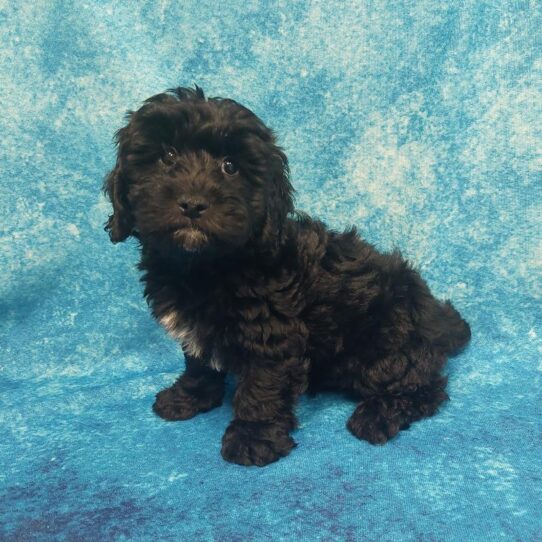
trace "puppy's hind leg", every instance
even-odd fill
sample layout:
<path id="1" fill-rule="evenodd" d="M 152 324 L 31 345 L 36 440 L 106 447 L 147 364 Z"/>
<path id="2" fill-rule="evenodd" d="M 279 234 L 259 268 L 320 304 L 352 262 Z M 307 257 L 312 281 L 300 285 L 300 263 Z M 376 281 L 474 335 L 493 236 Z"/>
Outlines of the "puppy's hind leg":
<path id="1" fill-rule="evenodd" d="M 444 390 L 446 381 L 444 377 L 440 378 L 426 385 L 418 387 L 410 391 L 406 390 L 389 393 L 377 394 L 369 396 L 360 403 L 347 422 L 347 426 L 351 433 L 357 437 L 373 444 L 383 444 L 395 436 L 400 430 L 408 428 L 410 424 L 423 418 L 431 416 L 436 413 L 440 404 L 449 398 Z"/>
<path id="2" fill-rule="evenodd" d="M 196 359 L 190 356 L 186 356 L 186 370 L 172 386 L 163 390 L 157 394 L 153 409 L 157 415 L 169 421 L 184 420 L 191 418 L 199 413 L 208 411 L 221 405 L 224 394 L 226 373 L 217 371 L 209 368 Z"/>
<path id="3" fill-rule="evenodd" d="M 368 368 L 362 369 L 359 379 L 354 386 L 363 399 L 347 422 L 348 429 L 357 437 L 373 444 L 383 444 L 396 435 L 400 430 L 408 428 L 411 423 L 435 414 L 440 406 L 448 397 L 445 391 L 447 379 L 438 373 L 446 358 L 424 348 L 420 348 L 408 355 L 402 353 L 379 360 Z"/>

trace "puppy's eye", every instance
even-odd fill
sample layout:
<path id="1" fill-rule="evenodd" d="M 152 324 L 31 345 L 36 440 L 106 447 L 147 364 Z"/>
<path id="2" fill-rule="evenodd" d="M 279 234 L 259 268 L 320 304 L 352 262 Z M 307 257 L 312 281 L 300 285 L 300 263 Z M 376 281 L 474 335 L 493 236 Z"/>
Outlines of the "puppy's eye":
<path id="1" fill-rule="evenodd" d="M 170 165 L 174 163 L 177 157 L 176 149 L 172 148 L 167 148 L 165 151 L 162 159 L 164 163 Z"/>
<path id="2" fill-rule="evenodd" d="M 221 169 L 224 174 L 231 176 L 235 175 L 238 171 L 238 167 L 237 164 L 229 157 L 227 157 L 223 160 Z"/>

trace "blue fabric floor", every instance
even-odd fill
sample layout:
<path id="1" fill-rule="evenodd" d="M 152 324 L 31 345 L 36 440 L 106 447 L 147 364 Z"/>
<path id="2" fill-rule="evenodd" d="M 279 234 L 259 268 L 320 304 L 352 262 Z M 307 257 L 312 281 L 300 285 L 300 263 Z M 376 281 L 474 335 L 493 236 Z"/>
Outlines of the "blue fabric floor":
<path id="1" fill-rule="evenodd" d="M 373 1 L 286 2 L 281 0 L 86 2 L 0 2 L 0 272 L 0 539 L 5 540 L 169 540 L 197 541 L 308 540 L 389 541 L 542 540 L 542 400 L 541 396 L 542 154 L 542 9 L 538 1 Z M 112 135 L 122 124 L 124 111 L 165 88 L 196 83 L 209 94 L 235 98 L 248 106 L 277 131 L 290 160 L 298 207 L 340 228 L 355 222 L 365 238 L 385 251 L 398 246 L 419 268 L 437 296 L 450 298 L 472 325 L 473 341 L 466 351 L 448 364 L 450 400 L 436 417 L 416 424 L 384 447 L 375 447 L 351 437 L 344 425 L 355 405 L 338 394 L 302 399 L 299 408 L 298 448 L 288 457 L 263 469 L 238 467 L 221 460 L 220 438 L 231 416 L 231 385 L 224 407 L 183 423 L 165 423 L 150 412 L 155 392 L 172 382 L 184 366 L 179 348 L 149 316 L 138 280 L 136 243 L 112 246 L 102 228 L 110 209 L 99 188 L 114 159 Z"/>

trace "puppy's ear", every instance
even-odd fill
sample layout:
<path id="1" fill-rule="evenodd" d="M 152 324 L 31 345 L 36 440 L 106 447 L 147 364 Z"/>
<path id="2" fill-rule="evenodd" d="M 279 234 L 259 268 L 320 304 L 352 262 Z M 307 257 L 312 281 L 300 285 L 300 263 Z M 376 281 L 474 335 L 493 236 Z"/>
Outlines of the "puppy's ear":
<path id="1" fill-rule="evenodd" d="M 132 217 L 127 199 L 127 180 L 122 165 L 122 158 L 121 156 L 123 144 L 126 139 L 128 127 L 117 131 L 116 139 L 118 148 L 118 154 L 116 164 L 114 168 L 107 176 L 104 182 L 103 189 L 104 193 L 109 197 L 113 207 L 113 213 L 109 218 L 104 228 L 109 234 L 111 241 L 115 243 L 123 241 L 132 234 L 134 226 Z"/>
<path id="2" fill-rule="evenodd" d="M 265 242 L 276 244 L 280 243 L 282 235 L 282 229 L 288 214 L 294 210 L 293 198 L 294 190 L 290 182 L 288 161 L 284 152 L 277 146 L 273 143 L 271 147 L 272 151 L 270 155 L 270 182 L 266 184 L 267 191 L 266 206 L 267 204 L 266 219 L 262 233 L 262 237 Z"/>

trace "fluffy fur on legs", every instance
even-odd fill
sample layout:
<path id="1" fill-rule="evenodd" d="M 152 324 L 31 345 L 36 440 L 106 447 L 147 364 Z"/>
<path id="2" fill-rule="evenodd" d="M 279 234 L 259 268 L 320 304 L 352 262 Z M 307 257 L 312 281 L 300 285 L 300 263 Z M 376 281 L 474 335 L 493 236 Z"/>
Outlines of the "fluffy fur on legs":
<path id="1" fill-rule="evenodd" d="M 165 419 L 171 421 L 189 419 L 202 412 L 206 412 L 221 405 L 224 394 L 225 381 L 225 373 L 215 371 L 199 364 L 196 360 L 187 355 L 185 372 L 179 378 L 175 384 L 157 394 L 153 409 L 156 414 Z"/>
<path id="2" fill-rule="evenodd" d="M 184 349 L 187 370 L 172 387 L 158 393 L 153 411 L 166 420 L 183 420 L 221 405 L 226 373 L 235 373 L 238 383 L 233 402 L 234 417 L 222 439 L 222 455 L 226 460 L 243 465 L 265 465 L 287 455 L 296 446 L 290 434 L 296 426 L 295 402 L 304 390 L 336 389 L 355 394 L 360 403 L 346 425 L 355 436 L 373 443 L 383 443 L 416 420 L 433 415 L 447 396 L 441 371 L 446 360 L 468 342 L 471 330 L 450 303 L 435 299 L 416 270 L 397 253 L 383 254 L 361 239 L 354 228 L 342 232 L 330 231 L 324 224 L 294 210 L 287 159 L 271 131 L 252 112 L 231 99 L 207 98 L 197 86 L 195 90 L 180 88 L 151 97 L 137 111 L 128 113 L 128 123 L 117 133 L 118 157 L 104 187 L 114 209 L 105 227 L 114 243 L 134 235 L 139 241 L 145 295 L 154 316 Z"/>
<path id="3" fill-rule="evenodd" d="M 434 415 L 440 404 L 448 398 L 444 388 L 446 382 L 443 377 L 427 385 L 417 388 L 411 392 L 405 390 L 392 394 L 371 395 L 360 403 L 348 421 L 347 428 L 357 437 L 368 441 L 374 444 L 382 444 L 397 434 L 400 430 L 408 428 L 412 422 Z"/>

